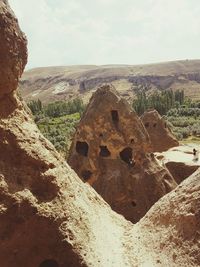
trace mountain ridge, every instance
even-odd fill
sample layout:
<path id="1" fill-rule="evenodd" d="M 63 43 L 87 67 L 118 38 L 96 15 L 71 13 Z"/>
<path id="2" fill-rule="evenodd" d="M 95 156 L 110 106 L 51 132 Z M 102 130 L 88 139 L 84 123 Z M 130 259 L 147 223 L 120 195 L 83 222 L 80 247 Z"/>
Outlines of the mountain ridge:
<path id="1" fill-rule="evenodd" d="M 151 93 L 150 91 L 170 89 L 174 90 L 183 89 L 186 95 L 194 99 L 200 100 L 199 88 L 200 90 L 200 60 L 181 60 L 179 61 L 172 61 L 140 65 L 125 65 L 121 64 L 117 65 L 82 65 L 60 66 L 41 67 L 28 70 L 23 75 L 20 82 L 20 90 L 22 95 L 27 102 L 31 100 L 40 99 L 45 103 L 52 102 L 59 100 L 66 100 L 77 97 L 81 97 L 86 103 L 94 91 L 101 85 L 106 83 L 110 83 L 114 85 L 121 95 L 129 100 L 134 98 L 139 88 L 143 88 Z"/>

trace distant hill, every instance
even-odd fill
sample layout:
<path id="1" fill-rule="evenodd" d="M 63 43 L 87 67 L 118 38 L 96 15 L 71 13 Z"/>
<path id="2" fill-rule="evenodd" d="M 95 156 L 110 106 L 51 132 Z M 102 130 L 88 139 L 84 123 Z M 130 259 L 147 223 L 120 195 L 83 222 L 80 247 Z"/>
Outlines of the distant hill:
<path id="1" fill-rule="evenodd" d="M 34 99 L 40 99 L 45 103 L 52 102 L 58 100 L 65 100 L 80 96 L 85 102 L 87 102 L 92 93 L 102 84 L 107 83 L 112 83 L 121 94 L 123 96 L 129 99 L 133 98 L 137 91 L 142 89 L 146 90 L 150 93 L 156 90 L 164 90 L 172 88 L 173 90 L 184 89 L 186 95 L 193 99 L 200 100 L 200 60 L 185 60 L 183 61 L 178 61 L 141 65 L 107 65 L 99 66 L 93 65 L 71 66 L 49 67 L 37 68 L 26 71 L 22 76 L 19 87 L 22 95 L 27 102 Z"/>

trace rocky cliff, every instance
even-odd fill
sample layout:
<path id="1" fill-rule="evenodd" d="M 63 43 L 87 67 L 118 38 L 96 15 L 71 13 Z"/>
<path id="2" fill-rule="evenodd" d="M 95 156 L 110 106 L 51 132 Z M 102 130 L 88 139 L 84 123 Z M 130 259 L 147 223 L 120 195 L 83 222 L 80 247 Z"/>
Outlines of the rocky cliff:
<path id="1" fill-rule="evenodd" d="M 100 267 L 116 267 L 127 266 L 132 267 L 143 266 L 199 266 L 200 262 L 199 252 L 200 234 L 200 172 L 196 173 L 155 205 L 140 223 L 135 226 L 128 222 L 121 216 L 116 214 L 91 187 L 83 183 L 59 155 L 54 148 L 40 133 L 30 117 L 23 103 L 19 101 L 15 93 L 18 78 L 21 73 L 26 62 L 26 41 L 18 26 L 17 21 L 5 0 L 0 0 L 0 46 L 2 50 L 0 66 L 1 80 L 6 82 L 0 88 L 0 209 L 0 266 L 5 267 L 77 267 L 81 266 Z M 13 53 L 19 56 L 16 62 Z M 3 69 L 7 68 L 8 74 Z"/>
<path id="2" fill-rule="evenodd" d="M 4 96 L 9 94 L 17 87 L 19 78 L 22 73 L 27 60 L 26 40 L 24 35 L 20 31 L 16 18 L 14 18 L 11 9 L 7 10 L 5 6 L 7 3 L 7 1 L 1 1 L 2 9 L 4 16 L 4 20 L 1 21 L 0 34 L 1 37 L 0 42 L 0 47 L 1 55 L 0 60 L 1 64 L 0 73 L 0 98 L 3 98 Z M 10 28 L 6 28 L 8 24 L 11 24 Z M 12 40 L 15 39 L 15 42 Z"/>
<path id="3" fill-rule="evenodd" d="M 32 69 L 25 72 L 20 82 L 20 88 L 22 95 L 27 102 L 34 99 L 41 99 L 44 103 L 73 98 L 79 96 L 86 102 L 88 102 L 93 92 L 103 84 L 110 83 L 114 86 L 120 94 L 128 100 L 134 98 L 137 92 L 142 89 L 148 91 L 149 93 L 156 90 L 167 90 L 165 89 L 181 90 L 185 90 L 185 95 L 193 99 L 199 99 L 200 77 L 200 60 L 187 60 L 183 61 L 179 61 L 144 65 L 115 65 L 97 66 L 93 65 L 85 66 L 48 67 Z"/>
<path id="4" fill-rule="evenodd" d="M 129 224 L 123 219 L 111 211 L 107 204 L 90 188 L 82 183 L 55 150 L 53 146 L 43 137 L 27 112 L 25 106 L 19 100 L 15 92 L 17 81 L 23 70 L 27 57 L 26 40 L 19 28 L 16 20 L 6 1 L 0 1 L 0 19 L 1 31 L 0 46 L 3 52 L 0 70 L 2 83 L 0 89 L 0 211 L 0 266 L 5 267 L 36 267 L 95 266 L 125 266 L 124 254 L 122 250 L 123 245 L 121 239 L 123 232 Z M 108 237 L 102 241 L 101 233 L 109 231 L 114 239 Z M 112 241 L 118 245 L 109 253 L 105 253 L 108 247 L 112 248 Z M 117 260 L 116 256 L 120 250 L 122 252 Z"/>

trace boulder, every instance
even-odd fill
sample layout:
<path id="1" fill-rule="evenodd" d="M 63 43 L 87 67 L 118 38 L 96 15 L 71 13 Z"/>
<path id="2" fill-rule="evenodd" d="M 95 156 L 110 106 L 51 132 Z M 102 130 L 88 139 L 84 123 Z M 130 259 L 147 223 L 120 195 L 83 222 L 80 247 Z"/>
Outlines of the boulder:
<path id="1" fill-rule="evenodd" d="M 94 187 L 94 188 L 115 211 L 123 215 L 127 219 L 135 223 L 141 218 L 158 199 L 176 187 L 176 183 L 172 177 L 166 169 L 158 164 L 152 153 L 149 153 L 150 149 L 150 142 L 148 134 L 141 121 L 125 100 L 122 99 L 115 89 L 110 85 L 104 85 L 97 90 L 93 95 L 87 108 L 77 128 L 70 150 L 68 161 L 69 165 L 73 168 L 81 179 Z"/>
<path id="2" fill-rule="evenodd" d="M 160 115 L 156 110 L 152 110 L 144 113 L 141 117 L 141 119 L 150 137 L 151 144 L 152 148 L 152 152 L 160 152 L 165 151 L 172 147 L 178 146 L 179 144 L 177 140 L 173 134 L 168 126 L 166 121 Z"/>

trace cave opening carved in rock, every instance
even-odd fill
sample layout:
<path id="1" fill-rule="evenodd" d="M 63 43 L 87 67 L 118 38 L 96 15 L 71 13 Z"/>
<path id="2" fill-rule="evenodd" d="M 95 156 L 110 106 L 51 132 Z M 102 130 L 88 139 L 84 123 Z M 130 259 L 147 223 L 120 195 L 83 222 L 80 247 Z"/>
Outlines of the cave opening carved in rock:
<path id="1" fill-rule="evenodd" d="M 99 156 L 104 157 L 109 157 L 111 154 L 107 147 L 108 146 L 100 146 L 100 149 Z"/>
<path id="2" fill-rule="evenodd" d="M 148 128 L 149 127 L 149 123 L 147 123 L 149 122 L 145 123 L 145 127 Z"/>
<path id="3" fill-rule="evenodd" d="M 133 157 L 133 153 L 132 148 L 128 147 L 124 148 L 120 153 L 120 156 L 121 160 L 122 160 L 129 165 L 132 165 L 133 167 L 134 163 L 132 157 Z"/>
<path id="4" fill-rule="evenodd" d="M 88 145 L 86 142 L 77 141 L 76 146 L 76 152 L 81 155 L 87 157 L 88 155 L 89 146 Z"/>
<path id="5" fill-rule="evenodd" d="M 115 123 L 113 124 L 118 124 L 119 120 L 119 115 L 117 110 L 113 110 L 111 111 L 112 121 Z"/>
<path id="6" fill-rule="evenodd" d="M 92 176 L 92 172 L 89 170 L 83 170 L 81 173 L 81 175 L 84 180 L 84 181 L 88 181 L 91 177 Z"/>
<path id="7" fill-rule="evenodd" d="M 134 208 L 135 206 L 136 208 L 137 204 L 135 200 L 133 200 L 132 199 L 131 204 Z"/>
<path id="8" fill-rule="evenodd" d="M 38 266 L 41 267 L 59 267 L 59 264 L 57 263 L 58 262 L 52 259 L 49 259 L 44 261 Z"/>

